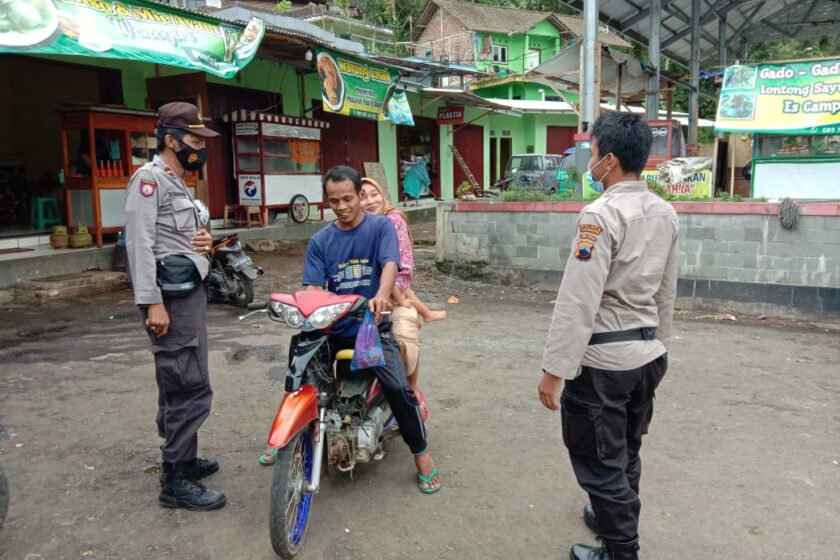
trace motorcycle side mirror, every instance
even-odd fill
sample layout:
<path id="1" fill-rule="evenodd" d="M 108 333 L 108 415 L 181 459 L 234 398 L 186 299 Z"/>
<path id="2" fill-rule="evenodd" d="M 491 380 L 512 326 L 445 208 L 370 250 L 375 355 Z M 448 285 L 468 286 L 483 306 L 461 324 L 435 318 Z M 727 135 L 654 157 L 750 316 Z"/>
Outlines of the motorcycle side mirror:
<path id="1" fill-rule="evenodd" d="M 210 219 L 209 209 L 204 202 L 196 198 L 193 202 L 199 213 L 199 223 L 200 227 L 205 228 L 209 225 Z"/>

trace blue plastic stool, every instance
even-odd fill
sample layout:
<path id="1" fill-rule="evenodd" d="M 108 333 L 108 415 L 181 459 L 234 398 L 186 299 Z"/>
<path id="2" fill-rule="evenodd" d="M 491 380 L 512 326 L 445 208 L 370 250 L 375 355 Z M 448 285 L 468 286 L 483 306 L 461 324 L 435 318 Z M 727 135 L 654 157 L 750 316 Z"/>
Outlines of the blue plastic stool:
<path id="1" fill-rule="evenodd" d="M 32 201 L 31 214 L 31 228 L 40 231 L 45 231 L 49 227 L 56 225 L 61 225 L 61 219 L 57 199 L 53 197 L 34 197 Z"/>

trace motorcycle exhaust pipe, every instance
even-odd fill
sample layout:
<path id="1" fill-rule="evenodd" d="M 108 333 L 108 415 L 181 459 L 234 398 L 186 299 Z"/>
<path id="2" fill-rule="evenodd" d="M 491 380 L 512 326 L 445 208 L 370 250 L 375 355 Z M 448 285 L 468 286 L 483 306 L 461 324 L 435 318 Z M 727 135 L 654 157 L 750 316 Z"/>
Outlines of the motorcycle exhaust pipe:
<path id="1" fill-rule="evenodd" d="M 325 426 L 324 422 L 325 412 L 326 408 L 321 408 L 319 414 L 316 447 L 313 459 L 313 475 L 312 482 L 307 485 L 306 492 L 314 494 L 318 492 L 320 484 L 320 479 L 323 462 L 323 455 L 325 438 Z"/>

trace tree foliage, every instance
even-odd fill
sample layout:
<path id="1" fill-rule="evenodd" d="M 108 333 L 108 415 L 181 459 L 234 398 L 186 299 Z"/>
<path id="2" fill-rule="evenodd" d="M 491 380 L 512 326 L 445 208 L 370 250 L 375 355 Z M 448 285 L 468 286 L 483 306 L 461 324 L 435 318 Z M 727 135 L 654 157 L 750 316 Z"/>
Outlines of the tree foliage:
<path id="1" fill-rule="evenodd" d="M 746 46 L 747 54 L 746 63 L 751 64 L 760 64 L 769 62 L 810 58 L 818 58 L 836 56 L 840 56 L 840 36 L 826 36 L 799 40 L 789 40 L 767 43 L 760 43 Z"/>

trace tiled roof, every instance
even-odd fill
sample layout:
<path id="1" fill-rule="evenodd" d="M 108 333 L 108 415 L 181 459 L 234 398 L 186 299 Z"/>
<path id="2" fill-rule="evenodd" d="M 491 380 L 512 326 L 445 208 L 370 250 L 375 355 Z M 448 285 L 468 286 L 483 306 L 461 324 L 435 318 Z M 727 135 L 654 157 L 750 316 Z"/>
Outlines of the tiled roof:
<path id="1" fill-rule="evenodd" d="M 557 26 L 564 29 L 572 36 L 578 38 L 583 37 L 584 23 L 583 18 L 558 14 L 553 14 L 552 19 Z M 623 39 L 615 33 L 607 29 L 599 22 L 598 40 L 605 46 L 611 46 L 629 48 L 631 47 L 630 43 Z"/>
<path id="2" fill-rule="evenodd" d="M 478 31 L 509 34 L 519 34 L 527 31 L 548 18 L 552 14 L 548 12 L 536 12 L 513 8 L 498 7 L 454 0 L 431 0 L 437 6 L 456 18 L 468 29 L 472 31 Z"/>
<path id="3" fill-rule="evenodd" d="M 522 9 L 492 6 L 459 0 L 430 0 L 425 9 L 418 23 L 419 28 L 427 25 L 434 14 L 436 6 L 459 20 L 466 30 L 513 35 L 525 33 L 538 24 L 548 19 L 569 38 L 580 38 L 583 34 L 583 19 L 578 17 L 562 15 L 549 12 L 528 11 Z M 606 29 L 599 22 L 599 40 L 603 45 L 630 48 L 630 44 L 616 34 Z M 416 30 L 415 38 L 420 34 Z"/>

